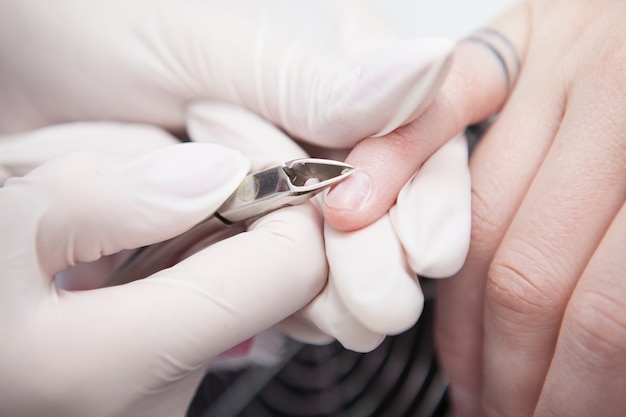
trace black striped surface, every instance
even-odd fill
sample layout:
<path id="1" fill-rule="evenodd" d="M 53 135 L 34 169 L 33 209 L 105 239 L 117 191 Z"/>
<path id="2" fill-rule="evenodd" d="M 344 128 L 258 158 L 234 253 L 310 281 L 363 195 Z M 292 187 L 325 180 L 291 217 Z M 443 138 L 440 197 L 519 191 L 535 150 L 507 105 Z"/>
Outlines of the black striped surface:
<path id="1" fill-rule="evenodd" d="M 442 417 L 448 414 L 445 396 L 446 385 L 438 370 L 432 340 L 432 302 L 428 301 L 419 322 L 410 330 L 400 335 L 387 338 L 379 348 L 367 354 L 359 354 L 344 349 L 337 343 L 325 346 L 304 346 L 294 344 L 290 357 L 284 364 L 274 369 L 252 370 L 244 372 L 222 372 L 208 375 L 202 383 L 188 412 L 188 417 L 396 417 Z"/>

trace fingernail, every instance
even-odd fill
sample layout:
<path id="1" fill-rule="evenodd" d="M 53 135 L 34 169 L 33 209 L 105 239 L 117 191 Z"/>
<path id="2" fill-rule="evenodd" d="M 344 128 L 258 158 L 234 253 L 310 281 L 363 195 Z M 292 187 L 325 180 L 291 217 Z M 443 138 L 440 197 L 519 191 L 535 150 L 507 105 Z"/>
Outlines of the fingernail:
<path id="1" fill-rule="evenodd" d="M 371 181 L 369 175 L 365 172 L 361 170 L 357 170 L 345 180 L 336 186 L 327 196 L 325 200 L 325 204 L 333 209 L 346 210 L 357 210 L 362 208 L 366 203 L 371 193 Z"/>
<path id="2" fill-rule="evenodd" d="M 145 154 L 134 160 L 129 164 L 128 168 L 139 177 L 142 184 L 159 192 L 182 198 L 190 199 L 197 198 L 224 188 L 233 189 L 240 183 L 249 166 L 249 161 L 241 153 L 223 146 L 205 143 L 185 143 L 164 147 Z"/>
<path id="3" fill-rule="evenodd" d="M 456 417 L 477 417 L 481 415 L 481 402 L 477 396 L 465 389 L 455 387 L 451 387 L 450 392 L 453 414 Z"/>

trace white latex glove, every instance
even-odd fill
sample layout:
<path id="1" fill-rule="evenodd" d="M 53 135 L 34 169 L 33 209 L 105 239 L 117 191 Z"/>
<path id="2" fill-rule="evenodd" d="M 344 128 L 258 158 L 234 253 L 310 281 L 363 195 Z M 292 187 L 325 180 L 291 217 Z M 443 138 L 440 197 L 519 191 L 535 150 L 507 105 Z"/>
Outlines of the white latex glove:
<path id="1" fill-rule="evenodd" d="M 128 157 L 134 157 L 157 148 L 180 143 L 175 137 L 159 128 L 147 125 L 123 123 L 101 122 L 79 122 L 52 126 L 20 134 L 0 135 L 0 186 L 11 177 L 23 176 L 50 159 L 74 152 L 85 151 Z M 55 279 L 56 283 L 65 289 L 80 290 L 99 288 L 105 284 L 112 272 L 127 259 L 132 251 L 124 251 L 109 256 L 105 256 L 93 262 L 81 263 L 57 275 Z"/>
<path id="2" fill-rule="evenodd" d="M 103 122 L 78 122 L 51 126 L 19 134 L 0 134 L 0 187 L 9 178 L 23 176 L 50 159 L 64 155 L 71 152 L 86 151 L 130 157 L 165 146 L 176 144 L 181 142 L 163 129 L 147 125 L 125 123 Z"/>
<path id="3" fill-rule="evenodd" d="M 325 230 L 326 252 L 330 268 L 329 283 L 325 292 L 321 294 L 299 314 L 287 320 L 294 336 L 312 342 L 324 342 L 324 337 L 306 322 L 311 322 L 321 331 L 336 338 L 345 346 L 353 350 L 365 352 L 373 349 L 381 343 L 386 335 L 398 334 L 411 328 L 421 315 L 424 299 L 416 274 L 431 278 L 449 277 L 462 267 L 469 247 L 471 216 L 470 178 L 467 160 L 467 145 L 463 135 L 459 135 L 436 152 L 404 187 L 390 212 L 369 226 L 353 232 L 338 231 L 326 223 Z"/>
<path id="4" fill-rule="evenodd" d="M 174 129 L 182 129 L 185 105 L 199 97 L 238 103 L 276 123 L 292 135 L 319 145 L 350 147 L 366 136 L 381 135 L 419 115 L 430 101 L 444 78 L 452 43 L 440 40 L 418 40 L 402 42 L 360 3 L 353 1 L 324 1 L 294 2 L 289 0 L 212 2 L 150 1 L 142 0 L 99 3 L 65 0 L 43 5 L 32 1 L 5 0 L 0 18 L 0 52 L 5 57 L 0 64 L 0 73 L 7 76 L 0 79 L 0 129 L 18 130 L 61 120 L 92 119 L 113 119 L 149 122 Z M 414 172 L 427 155 L 417 155 L 405 171 Z M 329 327 L 328 332 L 344 341 L 338 330 Z M 456 239 L 464 240 L 466 230 L 460 230 Z M 380 252 L 385 253 L 389 248 L 382 246 Z"/>
<path id="5" fill-rule="evenodd" d="M 143 280 L 117 287 L 78 292 L 64 291 L 54 286 L 53 276 L 78 262 L 92 262 L 101 256 L 163 240 L 185 231 L 216 209 L 235 188 L 248 169 L 249 162 L 237 152 L 211 144 L 181 144 L 165 146 L 169 141 L 162 132 L 132 126 L 127 134 L 139 134 L 153 150 L 134 158 L 115 154 L 75 152 L 48 161 L 22 177 L 12 176 L 0 190 L 0 221 L 3 232 L 0 241 L 0 331 L 4 337 L 0 350 L 0 402 L 3 416 L 182 416 L 212 357 L 280 321 L 307 303 L 324 285 L 326 273 L 319 212 L 310 204 L 281 210 L 256 221 L 248 232 L 220 242 L 180 263 Z M 37 133 L 55 143 L 76 144 L 71 137 L 86 126 L 68 127 L 68 137 L 63 126 Z M 29 171 L 28 162 L 21 167 L 4 160 L 3 172 Z M 110 132 L 123 131 L 125 126 L 97 126 Z M 37 138 L 22 137 L 21 141 L 35 143 Z"/>
<path id="6" fill-rule="evenodd" d="M 0 131 L 13 132 L 58 122 L 82 120 L 114 120 L 153 124 L 171 129 L 183 129 L 186 104 L 198 98 L 226 101 L 244 106 L 280 126 L 293 136 L 324 146 L 349 147 L 365 137 L 384 134 L 416 117 L 432 98 L 445 77 L 453 42 L 440 39 L 401 40 L 360 2 L 352 0 L 297 1 L 287 0 L 182 1 L 178 0 L 61 0 L 43 3 L 36 0 L 3 0 L 0 24 Z"/>
<path id="7" fill-rule="evenodd" d="M 467 158 L 467 144 L 463 135 L 459 135 L 433 155 L 404 187 L 390 213 L 370 226 L 354 232 L 339 232 L 327 224 L 325 228 L 326 255 L 330 266 L 329 282 L 323 291 L 302 311 L 284 321 L 281 327 L 292 336 L 305 342 L 324 343 L 336 338 L 346 347 L 358 351 L 367 351 L 376 347 L 386 335 L 399 333 L 411 327 L 421 315 L 424 298 L 415 274 L 435 278 L 447 277 L 455 273 L 462 265 L 468 250 L 470 234 L 470 179 Z M 281 149 L 283 153 L 276 153 L 283 158 L 298 157 L 298 150 L 280 144 L 276 129 L 254 115 L 238 107 L 214 103 L 198 103 L 190 108 L 189 131 L 194 139 L 226 144 L 246 152 L 258 161 L 266 160 L 267 149 Z"/>

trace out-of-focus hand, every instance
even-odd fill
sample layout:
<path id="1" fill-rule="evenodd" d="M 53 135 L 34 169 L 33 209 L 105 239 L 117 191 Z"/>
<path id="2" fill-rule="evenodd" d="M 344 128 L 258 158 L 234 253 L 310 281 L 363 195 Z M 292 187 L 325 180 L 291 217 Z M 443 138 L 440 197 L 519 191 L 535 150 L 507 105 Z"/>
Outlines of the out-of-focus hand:
<path id="1" fill-rule="evenodd" d="M 468 249 L 470 228 L 470 183 L 467 159 L 467 144 L 462 134 L 433 155 L 404 187 L 390 213 L 369 227 L 353 232 L 341 232 L 327 224 L 325 228 L 325 245 L 330 271 L 328 283 L 322 292 L 298 314 L 291 316 L 282 323 L 282 328 L 299 340 L 314 343 L 324 343 L 335 338 L 348 348 L 359 351 L 367 351 L 376 347 L 386 335 L 399 333 L 411 327 L 420 316 L 423 305 L 423 295 L 415 274 L 435 278 L 446 277 L 455 273 L 462 265 Z M 269 157 L 293 158 L 301 156 L 293 143 L 291 149 L 284 145 L 275 128 L 256 116 L 239 107 L 215 103 L 197 103 L 190 108 L 188 125 L 190 134 L 195 140 L 228 144 L 251 156 L 254 161 L 268 161 Z"/>
<path id="2" fill-rule="evenodd" d="M 519 56 L 520 70 L 515 69 L 512 49 L 497 34 L 482 32 L 484 43 L 469 41 L 459 44 L 450 76 L 432 105 L 420 118 L 391 135 L 391 155 L 396 147 L 406 154 L 447 140 L 460 129 L 499 110 L 499 115 L 479 144 L 470 161 L 473 185 L 473 230 L 469 258 L 458 276 L 438 283 L 437 338 L 441 360 L 450 381 L 457 416 L 472 416 L 621 415 L 626 408 L 626 239 L 626 103 L 626 4 L 621 1 L 538 0 L 524 2 L 490 26 L 507 37 Z M 384 139 L 366 145 L 379 156 L 388 143 Z M 510 94 L 503 68 L 490 46 L 501 56 L 510 73 Z M 401 147 L 398 135 L 408 138 Z M 377 185 L 385 176 L 376 176 Z"/>
<path id="3" fill-rule="evenodd" d="M 422 39 L 403 41 L 361 2 L 350 0 L 299 1 L 279 0 L 260 1 L 252 0 L 221 1 L 135 0 L 92 1 L 64 0 L 45 4 L 31 0 L 4 0 L 0 20 L 0 131 L 13 132 L 61 122 L 83 120 L 110 120 L 148 123 L 174 130 L 184 128 L 185 106 L 198 98 L 231 102 L 245 107 L 278 125 L 293 136 L 324 146 L 350 147 L 365 137 L 386 133 L 414 118 L 430 101 L 445 77 L 448 59 L 453 43 L 442 39 Z"/>
<path id="4" fill-rule="evenodd" d="M 12 142 L 8 137 L 1 143 L 17 152 L 11 160 L 3 159 L 3 171 L 9 178 L 0 189 L 0 209 L 3 234 L 0 240 L 1 296 L 0 328 L 4 337 L 0 353 L 0 401 L 3 414 L 15 416 L 182 416 L 212 357 L 269 327 L 306 305 L 322 289 L 327 275 L 319 212 L 310 204 L 280 210 L 253 223 L 248 232 L 220 242 L 155 275 L 123 286 L 75 292 L 59 289 L 54 283 L 53 276 L 79 262 L 89 262 L 124 249 L 131 249 L 173 237 L 210 215 L 234 190 L 248 170 L 249 161 L 239 153 L 217 145 L 192 143 L 169 145 L 174 139 L 151 127 L 115 125 L 99 125 L 93 142 L 102 152 L 70 152 L 29 170 L 31 162 L 16 150 L 22 143 L 42 143 L 43 139 L 72 148 L 79 131 L 88 138 L 89 125 L 54 127 Z M 102 144 L 103 132 L 118 133 L 122 137 L 140 136 L 148 152 L 112 147 L 108 153 Z M 54 153 L 52 148 L 38 155 L 45 160 Z"/>

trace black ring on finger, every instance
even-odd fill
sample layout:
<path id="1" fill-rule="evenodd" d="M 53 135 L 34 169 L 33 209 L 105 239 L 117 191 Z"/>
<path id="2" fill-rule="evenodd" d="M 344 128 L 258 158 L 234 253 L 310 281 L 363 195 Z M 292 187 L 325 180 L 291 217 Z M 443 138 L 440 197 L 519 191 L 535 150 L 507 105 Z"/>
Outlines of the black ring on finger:
<path id="1" fill-rule="evenodd" d="M 484 28 L 479 31 L 465 38 L 464 41 L 474 42 L 481 45 L 489 50 L 499 62 L 503 70 L 507 86 L 507 90 L 511 90 L 519 74 L 520 68 L 520 60 L 517 52 L 511 41 L 507 37 L 497 30 L 489 28 Z"/>

